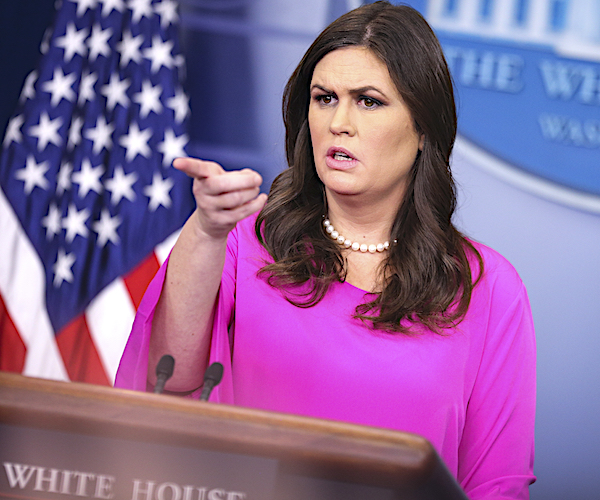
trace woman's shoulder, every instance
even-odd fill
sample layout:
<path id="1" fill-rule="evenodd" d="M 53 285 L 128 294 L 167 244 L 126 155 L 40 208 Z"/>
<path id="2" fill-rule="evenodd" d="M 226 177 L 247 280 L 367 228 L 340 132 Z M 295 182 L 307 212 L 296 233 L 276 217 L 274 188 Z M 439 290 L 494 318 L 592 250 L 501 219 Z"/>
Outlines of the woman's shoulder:
<path id="1" fill-rule="evenodd" d="M 500 285 L 505 288 L 516 289 L 523 289 L 523 284 L 522 279 L 514 266 L 506 257 L 496 250 L 485 244 L 468 238 L 467 240 L 480 255 L 483 265 L 483 275 L 480 281 L 484 282 L 493 287 Z M 479 277 L 479 268 L 477 256 L 473 252 L 469 252 L 469 260 L 473 270 L 473 274 L 476 279 Z"/>

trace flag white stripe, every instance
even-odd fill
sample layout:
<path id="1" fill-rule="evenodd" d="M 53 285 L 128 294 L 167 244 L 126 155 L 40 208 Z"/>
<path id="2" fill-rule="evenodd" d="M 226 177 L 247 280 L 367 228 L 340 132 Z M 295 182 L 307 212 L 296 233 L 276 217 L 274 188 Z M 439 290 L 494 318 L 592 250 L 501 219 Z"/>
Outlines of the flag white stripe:
<path id="1" fill-rule="evenodd" d="M 2 239 L 0 246 L 0 290 L 9 313 L 27 349 L 23 375 L 68 381 L 68 376 L 56 342 L 56 338 L 45 307 L 45 276 L 41 260 L 24 232 L 20 223 L 1 188 L 0 191 L 0 232 Z"/>
<path id="2" fill-rule="evenodd" d="M 113 384 L 120 360 L 129 335 L 135 314 L 135 309 L 123 279 L 118 278 L 95 297 L 86 310 L 85 314 L 90 333 L 111 384 Z"/>

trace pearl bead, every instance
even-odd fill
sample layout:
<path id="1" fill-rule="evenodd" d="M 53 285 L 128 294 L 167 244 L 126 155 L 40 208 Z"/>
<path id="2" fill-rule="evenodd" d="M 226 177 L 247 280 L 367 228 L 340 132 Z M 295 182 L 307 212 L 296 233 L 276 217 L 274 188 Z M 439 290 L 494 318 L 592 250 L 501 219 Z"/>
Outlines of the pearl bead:
<path id="1" fill-rule="evenodd" d="M 323 219 L 323 225 L 327 234 L 340 245 L 345 247 L 346 249 L 350 248 L 354 251 L 360 251 L 363 253 L 369 252 L 370 253 L 382 252 L 388 249 L 390 245 L 389 241 L 382 243 L 369 245 L 365 243 L 361 244 L 357 242 L 353 242 L 340 234 L 334 228 L 329 219 Z M 394 239 L 394 244 L 397 242 Z"/>

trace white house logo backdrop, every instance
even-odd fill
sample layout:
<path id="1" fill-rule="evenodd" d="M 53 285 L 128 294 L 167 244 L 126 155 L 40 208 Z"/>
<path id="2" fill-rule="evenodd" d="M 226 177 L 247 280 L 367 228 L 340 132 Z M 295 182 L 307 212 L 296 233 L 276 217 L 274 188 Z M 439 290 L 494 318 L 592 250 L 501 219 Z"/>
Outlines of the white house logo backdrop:
<path id="1" fill-rule="evenodd" d="M 457 147 L 507 179 L 513 179 L 523 187 L 579 208 L 600 212 L 600 0 L 429 0 L 421 10 L 436 31 L 443 45 L 457 88 L 460 138 Z"/>

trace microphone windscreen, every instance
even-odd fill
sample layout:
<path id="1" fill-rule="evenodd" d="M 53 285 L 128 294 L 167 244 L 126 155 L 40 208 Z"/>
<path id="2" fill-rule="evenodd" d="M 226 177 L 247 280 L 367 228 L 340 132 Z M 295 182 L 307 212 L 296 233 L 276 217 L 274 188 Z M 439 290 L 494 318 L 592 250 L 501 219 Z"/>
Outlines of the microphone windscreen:
<path id="1" fill-rule="evenodd" d="M 162 375 L 166 376 L 166 380 L 172 376 L 174 368 L 174 358 L 170 355 L 167 354 L 162 356 L 157 365 L 156 370 L 156 376 Z"/>
<path id="2" fill-rule="evenodd" d="M 207 380 L 213 381 L 215 385 L 219 384 L 223 375 L 223 365 L 218 362 L 213 362 L 207 369 L 205 373 L 204 379 L 206 383 Z"/>

